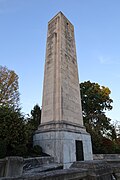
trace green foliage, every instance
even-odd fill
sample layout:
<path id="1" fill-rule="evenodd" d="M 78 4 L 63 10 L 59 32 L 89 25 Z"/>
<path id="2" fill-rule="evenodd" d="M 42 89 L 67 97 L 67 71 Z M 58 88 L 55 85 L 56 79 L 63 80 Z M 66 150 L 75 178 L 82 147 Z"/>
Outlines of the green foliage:
<path id="1" fill-rule="evenodd" d="M 32 140 L 34 131 L 37 129 L 39 124 L 40 124 L 41 118 L 41 110 L 39 106 L 37 105 L 36 104 L 31 112 L 31 117 L 26 120 L 25 119 L 21 113 L 19 107 L 19 102 L 18 81 L 18 77 L 14 71 L 10 70 L 5 67 L 0 66 L 0 158 L 7 156 L 13 155 L 26 156 L 33 155 L 37 154 L 36 155 L 40 154 L 42 150 L 41 149 L 40 147 L 34 147 L 33 149 L 33 144 Z"/>
<path id="2" fill-rule="evenodd" d="M 112 108 L 111 103 L 113 102 L 111 98 L 110 100 L 109 94 L 111 93 L 109 89 L 109 88 L 102 86 L 96 83 L 92 83 L 89 81 L 85 82 L 80 84 L 81 95 L 82 103 L 83 112 L 84 122 L 88 129 L 90 128 L 102 131 L 103 133 L 110 128 L 110 119 L 106 117 L 104 110 L 111 110 Z"/>
<path id="3" fill-rule="evenodd" d="M 18 78 L 17 74 L 13 71 L 8 69 L 5 67 L 0 66 L 0 106 L 6 106 L 6 105 L 10 107 L 18 108 L 19 102 L 18 82 Z"/>
<path id="4" fill-rule="evenodd" d="M 112 126 L 111 135 L 110 135 L 112 140 L 116 141 L 117 139 L 117 134 L 114 126 Z"/>
<path id="5" fill-rule="evenodd" d="M 26 149 L 27 138 L 25 126 L 24 118 L 21 114 L 19 109 L 17 110 L 13 110 L 15 109 L 5 106 L 0 106 L 0 143 L 5 151 L 4 152 L 1 150 L 2 151 L 0 155 L 1 156 L 7 155 L 5 156 L 14 155 L 23 155 L 25 154 L 27 150 Z"/>
<path id="6" fill-rule="evenodd" d="M 108 87 L 101 86 L 97 83 L 92 83 L 89 81 L 85 82 L 80 84 L 80 85 L 82 100 L 83 111 L 83 115 L 86 116 L 90 115 L 103 113 L 104 110 L 111 110 L 112 108 L 111 104 L 113 101 L 114 100 L 110 99 L 110 96 L 109 96 L 111 92 Z"/>
<path id="7" fill-rule="evenodd" d="M 29 143 L 32 143 L 33 133 L 34 135 L 35 130 L 37 130 L 39 125 L 41 121 L 41 111 L 40 107 L 36 104 L 33 109 L 32 111 L 31 109 L 31 117 L 28 117 L 27 120 L 26 128 L 28 133 L 27 132 L 28 135 Z"/>
<path id="8" fill-rule="evenodd" d="M 33 109 L 32 111 L 31 109 L 31 115 L 32 115 L 30 119 L 30 122 L 31 124 L 34 128 L 34 130 L 37 130 L 38 127 L 41 122 L 41 110 L 38 104 L 36 104 Z"/>
<path id="9" fill-rule="evenodd" d="M 114 101 L 110 98 L 110 94 L 111 92 L 108 87 L 101 86 L 97 83 L 92 83 L 89 81 L 85 82 L 80 84 L 81 96 L 83 112 L 83 116 L 84 124 L 87 130 L 91 135 L 93 147 L 93 152 L 96 153 L 102 153 L 115 152 L 115 145 L 111 139 L 116 139 L 114 129 L 111 123 L 110 124 L 111 119 L 105 116 L 105 110 L 110 110 L 112 109 L 112 105 L 110 104 Z M 111 149 L 109 147 L 110 145 Z"/>
<path id="10" fill-rule="evenodd" d="M 33 147 L 32 137 L 35 130 L 36 126 L 33 126 L 33 121 L 31 124 L 30 121 L 26 122 L 24 118 L 19 109 L 16 110 L 13 108 L 2 106 L 0 106 L 0 158 L 2 158 L 6 156 L 26 156 L 24 157 L 31 156 L 39 156 L 42 154 L 42 150 L 40 146 L 35 146 Z"/>
<path id="11" fill-rule="evenodd" d="M 32 151 L 34 151 L 33 148 L 33 137 L 35 130 L 37 130 L 39 125 L 41 121 L 41 110 L 39 106 L 39 105 L 36 104 L 33 109 L 32 111 L 31 109 L 31 117 L 27 117 L 26 122 L 27 122 L 26 125 L 27 138 L 28 140 L 27 146 L 29 150 L 28 155 L 34 156 L 32 155 L 36 153 Z"/>
<path id="12" fill-rule="evenodd" d="M 4 158 L 6 156 L 7 152 L 6 144 L 4 140 L 0 139 L 0 158 Z"/>

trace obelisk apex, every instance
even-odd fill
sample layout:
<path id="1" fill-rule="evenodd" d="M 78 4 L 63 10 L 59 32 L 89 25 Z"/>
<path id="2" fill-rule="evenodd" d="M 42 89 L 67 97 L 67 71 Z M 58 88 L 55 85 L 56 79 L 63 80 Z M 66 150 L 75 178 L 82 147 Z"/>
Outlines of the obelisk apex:
<path id="1" fill-rule="evenodd" d="M 41 122 L 44 123 L 52 121 L 66 121 L 76 123 L 80 125 L 83 125 L 82 113 L 80 93 L 78 73 L 75 42 L 74 35 L 74 28 L 73 26 L 67 18 L 60 12 L 56 15 L 56 16 L 49 21 L 48 26 L 46 54 L 45 68 L 44 77 L 43 98 L 42 105 L 42 117 Z"/>

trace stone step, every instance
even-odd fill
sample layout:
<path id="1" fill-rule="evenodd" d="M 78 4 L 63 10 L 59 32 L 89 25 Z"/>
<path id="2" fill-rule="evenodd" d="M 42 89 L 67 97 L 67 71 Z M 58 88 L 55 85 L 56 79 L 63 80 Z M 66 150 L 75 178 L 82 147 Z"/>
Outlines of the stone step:
<path id="1" fill-rule="evenodd" d="M 23 171 L 26 171 L 31 169 L 36 168 L 40 166 L 45 165 L 52 163 L 54 163 L 54 158 L 49 156 L 44 156 L 46 157 L 39 157 L 25 158 L 24 161 L 23 167 Z"/>
<path id="2" fill-rule="evenodd" d="M 34 174 L 42 172 L 53 171 L 54 170 L 63 169 L 63 165 L 61 164 L 55 163 L 51 163 L 49 164 L 43 165 L 36 167 L 34 167 L 30 169 L 23 172 L 24 175 L 29 174 Z"/>
<path id="3" fill-rule="evenodd" d="M 45 157 L 40 157 L 28 158 L 24 159 L 23 172 L 23 174 L 34 173 L 38 173 L 40 172 L 54 170 L 59 169 L 63 169 L 63 165 L 61 164 L 57 164 L 59 163 L 55 162 L 53 157 L 47 156 Z"/>

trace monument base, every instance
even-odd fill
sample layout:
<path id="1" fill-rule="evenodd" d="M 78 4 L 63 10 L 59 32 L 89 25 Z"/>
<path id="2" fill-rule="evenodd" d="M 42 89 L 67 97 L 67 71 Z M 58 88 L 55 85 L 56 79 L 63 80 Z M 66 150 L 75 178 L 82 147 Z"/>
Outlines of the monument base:
<path id="1" fill-rule="evenodd" d="M 35 145 L 39 145 L 42 147 L 43 151 L 44 152 L 50 155 L 55 158 L 55 161 L 59 162 L 57 163 L 62 163 L 66 169 L 69 165 L 75 161 L 93 160 L 92 152 L 91 139 L 90 135 L 88 134 L 83 126 L 82 127 L 76 124 L 70 123 L 63 121 L 57 122 L 52 122 L 41 124 L 38 129 L 35 133 L 33 138 L 34 144 Z"/>

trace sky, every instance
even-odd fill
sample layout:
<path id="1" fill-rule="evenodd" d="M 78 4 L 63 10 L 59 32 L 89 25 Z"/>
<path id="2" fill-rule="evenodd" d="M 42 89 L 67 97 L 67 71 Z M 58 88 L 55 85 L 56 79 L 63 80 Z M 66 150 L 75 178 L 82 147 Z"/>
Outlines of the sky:
<path id="1" fill-rule="evenodd" d="M 64 14 L 71 22 L 74 25 L 77 55 L 77 59 L 79 72 L 79 78 L 80 82 L 89 81 L 94 82 L 109 88 L 112 91 L 110 96 L 113 100 L 113 111 L 107 112 L 107 116 L 113 120 L 120 122 L 120 0 L 42 0 L 0 0 L 0 65 L 5 66 L 9 69 L 14 71 L 19 77 L 19 84 L 20 100 L 22 111 L 26 114 L 30 114 L 30 112 L 37 103 L 41 108 L 42 102 L 42 94 L 44 70 L 46 43 L 48 21 L 61 10 Z"/>

